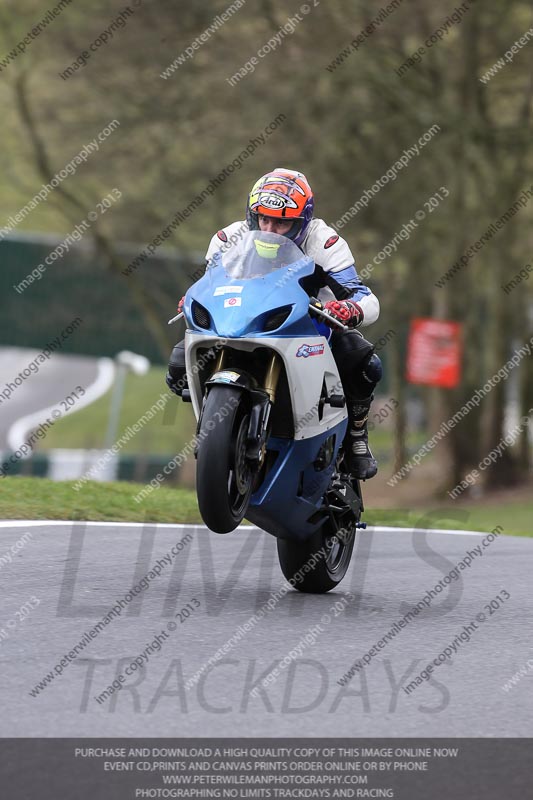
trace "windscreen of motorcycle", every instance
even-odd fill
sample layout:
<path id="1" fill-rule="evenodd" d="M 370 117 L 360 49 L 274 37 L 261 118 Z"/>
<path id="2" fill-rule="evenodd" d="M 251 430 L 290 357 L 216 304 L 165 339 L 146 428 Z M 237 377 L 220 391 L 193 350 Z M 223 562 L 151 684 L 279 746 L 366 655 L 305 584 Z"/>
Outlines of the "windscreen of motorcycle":
<path id="1" fill-rule="evenodd" d="M 227 275 L 233 279 L 244 280 L 262 277 L 270 273 L 287 267 L 302 259 L 303 255 L 301 250 L 288 238 L 277 234 L 258 231 L 251 231 L 244 234 L 240 240 L 221 254 L 221 263 Z"/>

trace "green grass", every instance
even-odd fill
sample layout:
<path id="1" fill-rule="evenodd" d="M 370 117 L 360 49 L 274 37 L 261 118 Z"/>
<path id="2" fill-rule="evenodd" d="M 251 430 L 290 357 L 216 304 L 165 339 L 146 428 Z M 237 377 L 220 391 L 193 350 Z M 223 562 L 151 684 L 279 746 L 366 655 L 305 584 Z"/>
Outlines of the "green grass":
<path id="1" fill-rule="evenodd" d="M 196 425 L 191 405 L 182 403 L 178 398 L 171 397 L 164 411 L 160 411 L 134 436 L 121 449 L 122 453 L 144 453 L 170 455 L 177 453 L 194 433 Z M 58 421 L 48 433 L 40 449 L 65 448 L 103 449 L 107 427 L 111 394 L 111 391 L 90 405 Z M 164 378 L 166 370 L 162 367 L 152 367 L 145 376 L 127 375 L 118 431 L 118 437 L 129 425 L 133 425 L 159 399 L 160 395 L 169 393 Z"/>
<path id="2" fill-rule="evenodd" d="M 0 480 L 0 519 L 82 519 L 102 521 L 189 523 L 201 523 L 194 490 L 158 488 L 139 504 L 132 499 L 143 488 L 141 484 L 125 482 L 104 483 L 88 481 L 78 493 L 72 488 L 75 482 L 54 482 L 46 479 L 14 477 Z M 364 517 L 369 525 L 381 525 L 401 527 L 421 527 L 489 531 L 498 525 L 502 526 L 505 534 L 521 536 L 533 536 L 533 502 L 492 506 L 474 505 L 462 508 L 469 514 L 468 518 L 458 521 L 451 511 L 448 519 L 445 508 L 438 517 L 424 518 L 425 511 L 367 509 Z"/>
<path id="3" fill-rule="evenodd" d="M 517 536 L 533 537 L 533 503 L 528 506 L 509 504 L 490 507 L 484 506 L 464 506 L 460 509 L 468 515 L 463 518 L 454 517 L 452 510 L 448 518 L 445 505 L 440 509 L 439 514 L 435 515 L 435 505 L 430 509 L 421 508 L 413 511 L 390 509 L 384 510 L 367 508 L 364 517 L 368 524 L 398 527 L 411 527 L 445 529 L 456 529 L 474 531 L 492 531 L 498 524 L 502 527 L 505 534 Z M 431 517 L 425 516 L 431 512 Z"/>
<path id="4" fill-rule="evenodd" d="M 460 524 L 464 529 L 473 530 L 492 530 L 499 524 L 507 534 L 513 535 L 533 537 L 533 501 L 530 503 L 513 503 L 498 505 L 476 505 L 471 507 L 466 505 L 461 507 L 470 515 L 465 522 Z"/>
<path id="5" fill-rule="evenodd" d="M 55 482 L 47 479 L 14 477 L 0 480 L 0 519 L 82 519 L 100 521 L 190 523 L 201 522 L 195 494 L 192 490 L 159 488 L 138 504 L 133 499 L 144 485 L 127 482 L 115 482 L 105 483 L 89 481 L 78 491 L 73 490 L 74 482 L 66 481 Z"/>

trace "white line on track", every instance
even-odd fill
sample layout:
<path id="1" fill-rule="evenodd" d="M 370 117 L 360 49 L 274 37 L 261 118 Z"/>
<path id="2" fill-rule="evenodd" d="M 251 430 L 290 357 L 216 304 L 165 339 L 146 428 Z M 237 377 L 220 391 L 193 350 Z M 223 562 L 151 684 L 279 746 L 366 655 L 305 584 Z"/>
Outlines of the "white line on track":
<path id="1" fill-rule="evenodd" d="M 61 526 L 84 525 L 96 527 L 112 527 L 141 528 L 147 525 L 154 525 L 160 528 L 168 528 L 173 529 L 178 528 L 189 529 L 193 528 L 210 531 L 205 525 L 192 523 L 188 524 L 178 523 L 173 524 L 148 522 L 140 523 L 93 521 L 86 522 L 81 520 L 70 521 L 66 520 L 0 520 L 0 528 L 13 527 Z M 466 530 L 414 528 L 378 526 L 369 526 L 366 530 L 359 530 L 358 535 L 371 532 L 376 533 L 435 533 L 447 535 L 484 536 L 491 532 L 484 532 L 464 531 Z M 263 530 L 255 526 L 240 526 L 237 530 L 246 531 Z"/>

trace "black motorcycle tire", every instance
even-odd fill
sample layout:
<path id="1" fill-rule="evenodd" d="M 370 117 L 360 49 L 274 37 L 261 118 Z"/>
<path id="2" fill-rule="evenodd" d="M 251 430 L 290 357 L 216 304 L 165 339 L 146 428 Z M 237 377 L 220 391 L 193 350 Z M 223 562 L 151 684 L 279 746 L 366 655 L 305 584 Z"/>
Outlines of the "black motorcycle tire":
<path id="1" fill-rule="evenodd" d="M 350 563 L 354 546 L 356 529 L 355 530 L 355 517 L 351 526 L 342 530 L 339 536 L 332 532 L 330 522 L 326 523 L 309 538 L 303 541 L 277 538 L 277 547 L 280 566 L 284 576 L 296 590 L 306 593 L 322 594 L 336 588 L 345 575 Z"/>
<path id="2" fill-rule="evenodd" d="M 249 419 L 249 406 L 245 392 L 230 386 L 215 385 L 210 388 L 202 413 L 198 435 L 199 440 L 197 454 L 196 487 L 199 507 L 202 518 L 209 529 L 217 533 L 227 533 L 233 531 L 242 522 L 248 507 L 255 475 L 245 458 L 246 442 Z"/>

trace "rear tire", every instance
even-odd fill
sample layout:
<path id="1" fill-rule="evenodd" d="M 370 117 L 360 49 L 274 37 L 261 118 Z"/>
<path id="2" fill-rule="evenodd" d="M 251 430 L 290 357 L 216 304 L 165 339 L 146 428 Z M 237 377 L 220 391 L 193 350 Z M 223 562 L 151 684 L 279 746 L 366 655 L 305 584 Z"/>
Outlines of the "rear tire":
<path id="1" fill-rule="evenodd" d="M 350 564 L 358 525 L 364 508 L 359 481 L 353 479 L 342 468 L 342 453 L 340 453 L 335 472 L 329 487 L 323 498 L 323 509 L 329 513 L 329 517 L 309 539 L 302 541 L 291 539 L 277 539 L 277 546 L 280 565 L 285 578 L 299 591 L 310 593 L 324 593 L 336 587 L 344 577 Z"/>
<path id="2" fill-rule="evenodd" d="M 217 533 L 227 533 L 234 530 L 242 521 L 246 513 L 253 486 L 254 474 L 245 458 L 246 443 L 249 421 L 249 413 L 246 395 L 239 390 L 229 386 L 214 385 L 209 391 L 201 418 L 197 456 L 197 495 L 201 516 L 208 528 Z"/>
<path id="3" fill-rule="evenodd" d="M 298 591 L 310 593 L 324 593 L 336 587 L 344 577 L 349 566 L 355 541 L 356 521 L 354 516 L 353 525 L 346 525 L 340 537 L 335 534 L 329 521 L 307 540 L 301 542 L 290 539 L 277 539 L 277 547 L 280 566 L 284 576 Z M 308 571 L 304 572 L 304 565 L 308 566 Z"/>

